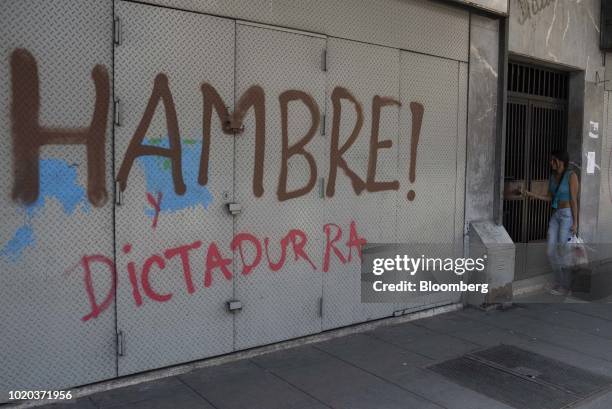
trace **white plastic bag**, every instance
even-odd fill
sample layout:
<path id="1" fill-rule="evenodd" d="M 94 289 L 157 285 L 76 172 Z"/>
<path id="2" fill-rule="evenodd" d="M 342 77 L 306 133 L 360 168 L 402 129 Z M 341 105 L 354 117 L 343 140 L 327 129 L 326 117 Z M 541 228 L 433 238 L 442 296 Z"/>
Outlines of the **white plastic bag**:
<path id="1" fill-rule="evenodd" d="M 569 254 L 568 261 L 570 266 L 578 268 L 586 267 L 588 264 L 588 256 L 587 249 L 584 243 L 583 239 L 574 234 L 568 241 L 568 248 Z"/>

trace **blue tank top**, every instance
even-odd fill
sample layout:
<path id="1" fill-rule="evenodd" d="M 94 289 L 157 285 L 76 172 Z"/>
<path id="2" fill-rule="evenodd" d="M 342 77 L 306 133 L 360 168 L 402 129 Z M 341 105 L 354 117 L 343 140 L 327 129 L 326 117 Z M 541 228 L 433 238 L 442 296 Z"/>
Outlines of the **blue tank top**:
<path id="1" fill-rule="evenodd" d="M 567 171 L 563 174 L 558 191 L 557 188 L 558 184 L 554 175 L 551 175 L 549 182 L 549 192 L 553 195 L 552 202 L 552 208 L 558 208 L 559 201 L 570 201 L 571 198 L 569 182 L 569 178 L 572 171 Z M 557 192 L 555 196 L 555 191 Z"/>

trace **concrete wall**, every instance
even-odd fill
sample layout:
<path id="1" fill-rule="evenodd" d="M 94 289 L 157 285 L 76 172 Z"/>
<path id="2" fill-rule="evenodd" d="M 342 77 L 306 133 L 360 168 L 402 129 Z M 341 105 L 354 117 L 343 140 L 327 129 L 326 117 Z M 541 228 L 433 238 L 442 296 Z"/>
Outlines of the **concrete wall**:
<path id="1" fill-rule="evenodd" d="M 600 195 L 601 162 L 604 154 L 601 143 L 605 133 L 604 122 L 604 55 L 599 49 L 600 0 L 571 1 L 567 0 L 536 1 L 532 0 L 510 0 L 509 9 L 509 51 L 511 58 L 524 59 L 537 63 L 570 71 L 570 90 L 568 110 L 568 149 L 571 159 L 581 172 L 580 215 L 580 234 L 588 241 L 597 240 L 598 217 L 601 210 Z M 586 158 L 588 152 L 595 152 L 597 165 L 593 174 L 586 174 Z M 599 124 L 599 138 L 589 137 L 591 121 Z"/>
<path id="2" fill-rule="evenodd" d="M 600 194 L 600 188 L 602 153 L 601 147 L 604 119 L 604 85 L 591 82 L 586 82 L 584 90 L 584 108 L 582 142 L 582 161 L 579 224 L 580 235 L 588 242 L 598 241 L 597 236 L 600 200 L 604 199 Z M 589 152 L 595 152 L 595 165 L 594 173 L 587 172 L 587 161 L 586 157 Z M 597 123 L 599 128 L 599 133 L 590 132 L 590 123 Z M 598 135 L 597 139 L 588 135 Z"/>
<path id="3" fill-rule="evenodd" d="M 604 91 L 604 123 L 602 124 L 601 143 L 601 169 L 600 192 L 598 228 L 598 235 L 600 242 L 607 244 L 612 242 L 612 146 L 612 120 L 612 110 L 609 101 L 609 91 Z M 608 64 L 606 74 L 611 70 Z M 607 248 L 611 248 L 608 244 Z"/>
<path id="4" fill-rule="evenodd" d="M 498 88 L 499 26 L 498 20 L 472 13 L 470 32 L 470 56 L 468 106 L 468 123 L 466 185 L 466 199 L 465 214 L 466 223 L 479 220 L 492 220 L 494 216 L 495 194 L 495 185 L 497 181 L 495 177 L 495 149 L 497 137 L 496 124 L 498 109 Z"/>
<path id="5" fill-rule="evenodd" d="M 599 50 L 599 28 L 600 0 L 584 0 L 580 1 L 568 0 L 510 0 L 509 9 L 509 53 L 524 56 L 558 65 L 566 66 L 570 69 L 586 70 L 585 81 L 595 81 L 596 74 L 603 79 L 603 67 L 602 54 Z"/>

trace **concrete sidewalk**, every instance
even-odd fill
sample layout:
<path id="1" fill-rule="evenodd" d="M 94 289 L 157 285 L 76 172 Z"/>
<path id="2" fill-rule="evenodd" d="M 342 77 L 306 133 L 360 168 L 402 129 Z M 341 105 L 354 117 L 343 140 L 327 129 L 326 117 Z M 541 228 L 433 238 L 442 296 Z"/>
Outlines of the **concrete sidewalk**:
<path id="1" fill-rule="evenodd" d="M 181 375 L 91 395 L 69 403 L 43 406 L 47 408 L 93 409 L 98 408 L 130 409 L 193 408 L 244 409 L 307 409 L 330 408 L 365 409 L 428 408 L 471 409 L 512 409 L 509 405 L 460 385 L 427 368 L 433 364 L 477 350 L 502 343 L 515 346 L 601 375 L 612 376 L 612 304 L 522 304 L 505 311 L 483 311 L 468 309 L 393 326 L 383 326 L 371 331 L 289 349 L 214 367 L 203 368 Z M 581 409 L 608 409 L 612 407 L 612 392 L 602 392 L 574 406 Z"/>

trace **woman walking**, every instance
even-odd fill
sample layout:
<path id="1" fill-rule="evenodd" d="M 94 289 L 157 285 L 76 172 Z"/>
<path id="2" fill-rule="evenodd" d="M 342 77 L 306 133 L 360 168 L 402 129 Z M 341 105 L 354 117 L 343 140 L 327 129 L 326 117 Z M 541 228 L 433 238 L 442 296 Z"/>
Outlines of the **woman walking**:
<path id="1" fill-rule="evenodd" d="M 550 159 L 551 173 L 547 195 L 539 195 L 529 191 L 522 192 L 527 196 L 552 203 L 554 211 L 549 222 L 547 238 L 547 254 L 553 270 L 554 282 L 549 292 L 555 295 L 569 295 L 572 276 L 567 264 L 567 244 L 573 234 L 576 234 L 578 225 L 577 198 L 579 187 L 578 175 L 568 168 L 569 162 L 569 154 L 565 151 L 553 151 Z"/>

